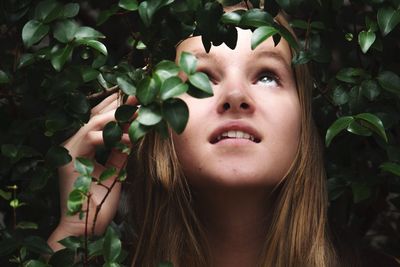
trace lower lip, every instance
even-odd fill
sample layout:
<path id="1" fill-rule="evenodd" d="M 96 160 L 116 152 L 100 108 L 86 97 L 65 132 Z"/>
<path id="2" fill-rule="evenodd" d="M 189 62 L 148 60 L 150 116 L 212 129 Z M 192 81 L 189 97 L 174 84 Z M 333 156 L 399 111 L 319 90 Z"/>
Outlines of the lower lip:
<path id="1" fill-rule="evenodd" d="M 248 139 L 234 138 L 226 138 L 221 140 L 216 143 L 213 144 L 216 145 L 233 145 L 237 146 L 242 145 L 256 144 L 256 143 Z"/>

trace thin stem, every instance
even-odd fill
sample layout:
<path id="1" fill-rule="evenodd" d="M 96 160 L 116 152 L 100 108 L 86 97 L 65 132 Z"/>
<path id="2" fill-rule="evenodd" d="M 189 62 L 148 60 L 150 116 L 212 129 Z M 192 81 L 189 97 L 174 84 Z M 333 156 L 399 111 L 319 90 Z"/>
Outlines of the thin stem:
<path id="1" fill-rule="evenodd" d="M 87 197 L 87 208 L 85 222 L 85 230 L 84 239 L 85 237 L 84 244 L 84 266 L 88 266 L 88 227 L 89 221 L 88 223 L 89 213 L 89 207 L 91 195 L 90 192 Z"/>
<path id="2" fill-rule="evenodd" d="M 108 88 L 100 92 L 91 94 L 87 96 L 87 98 L 88 100 L 102 98 L 106 97 L 118 91 L 119 89 L 118 85 L 115 85 L 115 86 Z"/>

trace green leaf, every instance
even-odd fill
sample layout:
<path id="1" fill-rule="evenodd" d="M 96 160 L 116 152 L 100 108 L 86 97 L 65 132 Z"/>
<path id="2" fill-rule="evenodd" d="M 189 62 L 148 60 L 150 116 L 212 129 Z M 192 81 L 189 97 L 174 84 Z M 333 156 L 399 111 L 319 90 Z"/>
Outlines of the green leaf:
<path id="1" fill-rule="evenodd" d="M 185 102 L 178 98 L 174 98 L 176 99 L 170 99 L 164 102 L 163 104 L 162 111 L 164 119 L 166 120 L 174 131 L 179 134 L 183 132 L 185 128 L 188 121 L 189 115 L 189 110 Z"/>
<path id="2" fill-rule="evenodd" d="M 137 10 L 138 8 L 138 4 L 136 0 L 120 0 L 118 6 L 126 10 L 133 11 Z"/>
<path id="3" fill-rule="evenodd" d="M 384 126 L 381 120 L 376 115 L 369 113 L 363 113 L 355 116 L 353 117 L 357 120 L 362 120 L 362 121 L 367 123 L 368 124 L 362 123 L 363 126 L 365 126 L 376 133 L 381 137 L 387 142 L 388 142 L 388 140 L 385 131 Z"/>
<path id="4" fill-rule="evenodd" d="M 100 25 L 107 21 L 110 17 L 117 13 L 119 9 L 118 5 L 113 5 L 110 9 L 106 10 L 104 10 L 100 11 L 99 15 L 97 19 L 97 25 Z"/>
<path id="5" fill-rule="evenodd" d="M 82 246 L 82 240 L 78 237 L 74 236 L 70 236 L 58 241 L 58 243 L 59 243 L 65 247 L 71 250 L 75 250 Z"/>
<path id="6" fill-rule="evenodd" d="M 274 27 L 278 30 L 280 35 L 287 41 L 291 48 L 295 49 L 296 51 L 299 50 L 299 47 L 297 42 L 295 38 L 290 31 L 281 25 L 276 23 L 273 23 Z M 275 40 L 274 41 L 275 43 Z"/>
<path id="7" fill-rule="evenodd" d="M 16 226 L 17 229 L 38 229 L 38 227 L 37 223 L 24 221 L 20 221 Z"/>
<path id="8" fill-rule="evenodd" d="M 158 77 L 159 78 L 161 82 L 163 82 L 169 78 L 172 77 L 177 76 L 179 72 L 179 68 L 175 63 L 175 62 L 167 60 L 163 60 L 157 64 L 155 68 L 154 75 Z"/>
<path id="9" fill-rule="evenodd" d="M 400 21 L 400 11 L 398 10 L 393 9 L 392 7 L 387 6 L 379 9 L 377 15 L 377 19 L 378 25 L 382 34 L 382 36 L 385 36 L 393 30 L 397 25 Z"/>
<path id="10" fill-rule="evenodd" d="M 94 169 L 94 165 L 92 161 L 86 158 L 81 157 L 77 157 L 74 163 L 74 167 L 76 171 L 80 174 L 85 176 L 89 176 L 93 173 Z"/>
<path id="11" fill-rule="evenodd" d="M 11 159 L 16 158 L 18 154 L 18 147 L 13 144 L 3 144 L 1 147 L 1 151 L 2 155 Z"/>
<path id="12" fill-rule="evenodd" d="M 69 4 L 65 4 L 63 8 L 63 12 L 62 17 L 65 18 L 72 18 L 76 16 L 79 12 L 80 7 L 79 4 L 75 3 L 67 3 Z"/>
<path id="13" fill-rule="evenodd" d="M 80 211 L 82 207 L 83 203 L 85 199 L 85 195 L 80 191 L 81 190 L 75 189 L 71 191 L 68 197 L 67 206 L 67 214 L 70 215 L 74 215 Z"/>
<path id="14" fill-rule="evenodd" d="M 371 136 L 372 134 L 372 132 L 366 127 L 365 127 L 358 122 L 358 121 L 355 120 L 351 122 L 347 128 L 347 131 L 353 134 L 359 135 L 362 136 Z"/>
<path id="15" fill-rule="evenodd" d="M 361 84 L 361 92 L 364 97 L 371 101 L 375 100 L 378 95 L 379 97 L 380 91 L 380 89 L 378 83 L 374 80 L 364 80 Z"/>
<path id="16" fill-rule="evenodd" d="M 360 77 L 362 77 L 365 75 L 365 71 L 363 69 L 357 68 L 343 68 L 337 73 L 336 78 L 337 79 L 344 82 L 354 84 L 359 82 Z"/>
<path id="17" fill-rule="evenodd" d="M 89 82 L 94 80 L 97 79 L 97 78 L 100 73 L 99 71 L 89 66 L 82 65 L 80 69 L 81 73 L 82 79 L 84 82 Z"/>
<path id="18" fill-rule="evenodd" d="M 22 30 L 22 38 L 23 42 L 26 47 L 30 47 L 38 42 L 45 36 L 46 36 L 49 31 L 50 27 L 36 20 L 29 20 L 24 26 Z"/>
<path id="19" fill-rule="evenodd" d="M 342 85 L 336 86 L 332 93 L 332 98 L 333 102 L 337 105 L 342 105 L 347 103 L 349 99 L 349 97 L 348 93 L 344 88 Z"/>
<path id="20" fill-rule="evenodd" d="M 10 200 L 11 198 L 11 192 L 6 192 L 1 189 L 0 190 L 0 197 L 1 197 L 6 200 Z"/>
<path id="21" fill-rule="evenodd" d="M 121 89 L 126 95 L 135 95 L 136 93 L 136 88 L 132 83 L 132 82 L 122 77 L 117 77 L 117 81 L 118 85 Z"/>
<path id="22" fill-rule="evenodd" d="M 374 32 L 368 31 L 361 31 L 358 36 L 358 42 L 362 51 L 364 54 L 367 53 L 367 52 L 374 42 L 376 38 L 376 36 Z"/>
<path id="23" fill-rule="evenodd" d="M 9 204 L 10 204 L 10 206 L 14 209 L 18 208 L 20 205 L 20 203 L 18 199 L 12 199 Z"/>
<path id="24" fill-rule="evenodd" d="M 53 253 L 52 249 L 48 246 L 47 242 L 42 238 L 38 236 L 27 236 L 23 241 L 23 245 L 30 251 L 40 254 L 53 254 Z"/>
<path id="25" fill-rule="evenodd" d="M 84 26 L 78 28 L 75 34 L 75 38 L 78 40 L 83 39 L 90 39 L 105 38 L 105 36 L 100 32 L 90 27 Z M 101 52 L 100 49 L 99 51 Z"/>
<path id="26" fill-rule="evenodd" d="M 128 131 L 129 137 L 132 143 L 134 143 L 136 142 L 148 132 L 148 131 L 152 128 L 139 123 L 137 120 L 136 120 L 131 123 L 131 124 Z"/>
<path id="27" fill-rule="evenodd" d="M 41 261 L 37 260 L 30 260 L 24 264 L 24 267 L 51 267 L 51 266 Z"/>
<path id="28" fill-rule="evenodd" d="M 84 176 L 80 176 L 75 180 L 74 185 L 73 184 L 74 189 L 78 190 L 81 192 L 85 193 L 85 194 L 89 192 L 90 186 L 92 181 L 92 177 L 91 176 L 83 175 Z"/>
<path id="29" fill-rule="evenodd" d="M 104 143 L 106 147 L 113 147 L 116 143 L 120 141 L 122 136 L 123 132 L 121 128 L 116 121 L 111 121 L 106 124 L 103 130 L 103 137 Z"/>
<path id="30" fill-rule="evenodd" d="M 188 52 L 184 51 L 183 51 L 180 56 L 179 63 L 180 68 L 188 75 L 195 73 L 197 64 L 197 60 L 195 56 Z"/>
<path id="31" fill-rule="evenodd" d="M 154 101 L 160 89 L 160 85 L 157 79 L 152 78 L 148 77 L 145 77 L 145 78 L 141 80 L 138 86 L 137 91 L 137 95 L 136 95 L 140 103 L 144 105 L 147 105 Z"/>
<path id="32" fill-rule="evenodd" d="M 55 168 L 59 167 L 68 163 L 72 160 L 72 158 L 69 154 L 68 150 L 63 147 L 59 146 L 54 146 L 50 148 L 46 154 L 45 159 L 46 163 L 50 166 L 54 168 Z"/>
<path id="33" fill-rule="evenodd" d="M 105 236 L 103 246 L 103 255 L 106 262 L 109 262 L 116 261 L 121 252 L 121 242 L 118 236 L 116 231 L 111 227 L 108 227 Z"/>
<path id="34" fill-rule="evenodd" d="M 154 125 L 161 121 L 162 117 L 161 112 L 159 107 L 155 105 L 150 105 L 152 106 L 143 106 L 139 109 L 137 121 L 142 124 L 148 126 Z"/>
<path id="35" fill-rule="evenodd" d="M 351 116 L 346 116 L 338 118 L 328 129 L 325 138 L 325 143 L 327 147 L 328 147 L 335 136 L 348 127 L 350 123 L 354 121 L 354 118 Z"/>
<path id="36" fill-rule="evenodd" d="M 382 163 L 379 167 L 380 168 L 384 171 L 388 172 L 400 177 L 400 164 L 391 162 L 384 162 L 386 163 Z"/>
<path id="37" fill-rule="evenodd" d="M 108 168 L 102 172 L 99 178 L 99 182 L 102 182 L 116 175 L 116 173 L 117 169 L 114 167 L 110 167 L 112 168 Z"/>
<path id="38" fill-rule="evenodd" d="M 160 262 L 158 266 L 159 267 L 174 267 L 172 263 L 171 262 L 163 261 L 164 262 Z"/>
<path id="39" fill-rule="evenodd" d="M 64 20 L 56 23 L 53 32 L 54 38 L 63 43 L 67 43 L 73 40 L 75 36 L 75 34 L 78 28 L 78 26 L 76 22 L 72 20 Z"/>
<path id="40" fill-rule="evenodd" d="M 121 267 L 121 265 L 115 262 L 106 262 L 101 266 L 104 267 Z"/>
<path id="41" fill-rule="evenodd" d="M 35 62 L 35 55 L 30 53 L 25 53 L 27 54 L 24 54 L 20 57 L 18 65 L 18 69 L 22 68 L 23 67 L 28 66 Z"/>
<path id="42" fill-rule="evenodd" d="M 253 50 L 260 44 L 268 38 L 277 33 L 278 32 L 274 27 L 270 26 L 264 26 L 257 28 L 253 33 L 251 39 L 251 49 Z"/>
<path id="43" fill-rule="evenodd" d="M 0 71 L 0 84 L 5 84 L 9 83 L 11 79 L 10 78 L 8 74 L 1 70 Z"/>
<path id="44" fill-rule="evenodd" d="M 182 80 L 178 77 L 170 77 L 162 84 L 160 92 L 161 92 L 161 100 L 165 100 L 171 98 L 176 97 L 184 93 L 188 90 L 188 85 L 184 83 L 182 83 Z"/>
<path id="45" fill-rule="evenodd" d="M 80 40 L 76 40 L 76 43 L 80 45 L 84 45 L 92 48 L 96 50 L 106 56 L 108 55 L 107 49 L 104 44 L 96 40 L 88 39 L 78 39 Z"/>
<path id="46" fill-rule="evenodd" d="M 59 250 L 53 254 L 51 258 L 50 259 L 49 264 L 54 267 L 69 267 L 74 266 L 75 251 L 66 248 Z"/>
<path id="47" fill-rule="evenodd" d="M 118 107 L 115 113 L 115 118 L 117 121 L 122 123 L 129 122 L 132 118 L 137 109 L 137 107 L 132 105 L 122 105 Z"/>
<path id="48" fill-rule="evenodd" d="M 382 71 L 378 76 L 377 78 L 378 82 L 382 88 L 390 92 L 400 95 L 400 77 L 396 74 L 390 71 Z"/>
<path id="49" fill-rule="evenodd" d="M 55 70 L 60 71 L 63 67 L 67 60 L 71 57 L 73 49 L 73 46 L 69 44 L 67 44 L 64 48 L 60 49 L 53 54 L 51 60 L 52 66 L 53 66 Z"/>
<path id="50" fill-rule="evenodd" d="M 194 86 L 210 96 L 213 96 L 213 91 L 208 76 L 204 73 L 200 72 L 196 72 L 188 77 L 190 83 Z"/>
<path id="51" fill-rule="evenodd" d="M 152 21 L 152 18 L 155 12 L 156 11 L 154 7 L 150 6 L 148 1 L 144 1 L 142 2 L 141 2 L 138 8 L 140 17 L 146 27 L 149 27 Z"/>
<path id="52" fill-rule="evenodd" d="M 39 2 L 35 9 L 35 19 L 36 19 L 45 23 L 48 23 L 58 18 L 61 18 L 63 14 L 62 10 L 62 6 L 57 2 L 53 0 L 47 0 Z"/>
<path id="53" fill-rule="evenodd" d="M 221 22 L 225 24 L 231 24 L 236 26 L 239 25 L 239 24 L 241 20 L 241 14 L 243 14 L 242 10 L 241 9 L 239 13 L 239 11 L 235 11 L 226 13 L 223 14 L 221 18 Z"/>
<path id="54" fill-rule="evenodd" d="M 255 27 L 267 26 L 271 26 L 272 25 L 274 21 L 272 16 L 266 12 L 259 9 L 251 9 L 249 10 L 243 14 L 240 22 L 240 26 Z"/>

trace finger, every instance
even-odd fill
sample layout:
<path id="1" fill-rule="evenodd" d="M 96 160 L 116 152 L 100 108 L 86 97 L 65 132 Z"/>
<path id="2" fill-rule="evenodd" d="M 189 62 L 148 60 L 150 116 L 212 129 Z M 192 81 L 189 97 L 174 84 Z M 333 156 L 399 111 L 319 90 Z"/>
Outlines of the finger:
<path id="1" fill-rule="evenodd" d="M 115 93 L 102 100 L 100 103 L 94 107 L 93 107 L 91 111 L 92 115 L 95 115 L 105 108 L 106 106 L 110 105 L 110 104 L 118 99 L 118 93 Z"/>
<path id="2" fill-rule="evenodd" d="M 90 130 L 98 130 L 103 129 L 106 124 L 111 121 L 115 121 L 115 108 L 104 113 L 101 113 L 96 115 L 91 118 L 86 126 L 90 128 Z"/>

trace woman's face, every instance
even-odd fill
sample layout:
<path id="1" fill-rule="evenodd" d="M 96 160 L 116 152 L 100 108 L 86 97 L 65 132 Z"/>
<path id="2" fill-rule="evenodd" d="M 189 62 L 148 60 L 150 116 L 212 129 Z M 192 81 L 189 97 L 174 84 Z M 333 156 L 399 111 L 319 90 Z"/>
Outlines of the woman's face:
<path id="1" fill-rule="evenodd" d="M 272 38 L 269 38 L 252 51 L 250 45 L 251 31 L 238 29 L 238 39 L 236 48 L 232 50 L 225 45 L 211 48 L 209 55 L 205 52 L 200 37 L 189 38 L 181 43 L 177 49 L 178 58 L 182 50 L 194 54 L 198 60 L 198 70 L 208 74 L 213 86 L 214 96 L 210 98 L 198 99 L 187 95 L 181 96 L 189 108 L 189 120 L 186 128 L 182 134 L 173 136 L 175 148 L 180 162 L 190 185 L 197 187 L 223 186 L 228 187 L 252 187 L 256 186 L 273 187 L 281 180 L 288 170 L 295 157 L 299 141 L 300 131 L 300 106 L 294 78 L 291 67 L 291 53 L 287 43 L 282 39 L 275 48 Z"/>

